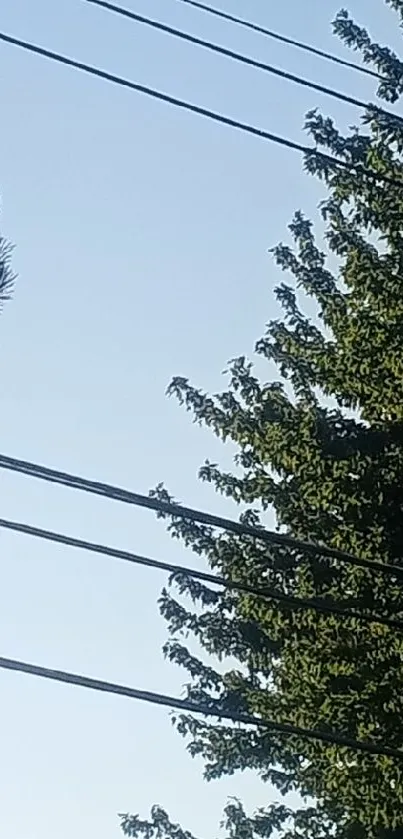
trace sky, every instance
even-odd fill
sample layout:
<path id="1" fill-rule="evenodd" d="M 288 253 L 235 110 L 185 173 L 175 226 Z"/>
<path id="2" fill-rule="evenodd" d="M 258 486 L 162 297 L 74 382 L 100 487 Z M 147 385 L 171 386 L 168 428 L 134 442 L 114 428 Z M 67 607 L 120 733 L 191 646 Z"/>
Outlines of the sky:
<path id="1" fill-rule="evenodd" d="M 183 375 L 210 392 L 226 387 L 222 373 L 229 358 L 251 353 L 268 320 L 277 314 L 272 291 L 282 278 L 266 251 L 280 240 L 288 240 L 287 226 L 296 208 L 315 218 L 323 189 L 303 171 L 299 155 L 215 124 L 0 43 L 1 111 L 0 155 L 1 231 L 15 243 L 13 262 L 19 280 L 0 321 L 0 452 L 146 493 L 161 480 L 180 501 L 235 518 L 238 510 L 197 480 L 197 470 L 207 456 L 230 468 L 232 452 L 199 426 L 164 392 L 172 376 Z M 223 806 L 235 794 L 251 809 L 269 803 L 277 795 L 250 773 L 205 784 L 202 762 L 192 760 L 171 724 L 169 710 L 3 671 L 0 675 L 0 834 L 10 839 L 119 839 L 119 812 L 139 812 L 144 818 L 155 801 L 201 839 L 216 837 Z M 156 604 L 165 576 L 1 531 L 0 596 L 0 655 L 180 696 L 185 675 L 163 659 L 161 648 L 167 633 Z M 359 121 L 358 110 L 115 17 L 80 0 L 1 0 L 0 30 L 303 142 L 303 114 L 314 106 L 334 117 L 341 129 Z M 174 562 L 201 562 L 172 541 L 151 513 L 4 472 L 0 474 L 2 516 Z M 367 100 L 374 95 L 372 80 L 187 8 L 175 0 L 131 0 L 131 8 Z M 255 0 L 220 0 L 222 8 L 344 56 L 346 52 L 331 34 L 330 22 L 340 6 L 336 0 L 283 0 L 279 3 Z M 350 0 L 349 9 L 380 40 L 399 48 L 397 20 L 381 0 Z"/>

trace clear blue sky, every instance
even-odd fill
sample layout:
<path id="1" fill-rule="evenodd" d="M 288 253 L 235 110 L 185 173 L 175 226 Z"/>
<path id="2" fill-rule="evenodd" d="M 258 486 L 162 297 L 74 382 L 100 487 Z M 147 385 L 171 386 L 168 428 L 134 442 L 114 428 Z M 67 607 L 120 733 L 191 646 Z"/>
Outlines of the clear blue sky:
<path id="1" fill-rule="evenodd" d="M 286 235 L 286 226 L 297 207 L 313 215 L 322 190 L 302 170 L 299 156 L 0 44 L 1 107 L 0 184 L 3 206 L 2 229 L 16 244 L 14 264 L 19 276 L 14 300 L 6 308 L 0 322 L 0 451 L 145 492 L 161 480 L 183 501 L 235 516 L 237 511 L 197 481 L 197 468 L 208 455 L 229 467 L 230 453 L 163 394 L 172 374 L 186 375 L 209 391 L 225 386 L 220 373 L 233 355 L 249 352 L 275 310 L 272 292 L 280 277 L 265 251 Z M 225 798 L 236 793 L 250 806 L 267 804 L 273 793 L 250 775 L 205 785 L 200 763 L 191 761 L 165 710 L 4 672 L 0 674 L 0 834 L 8 839 L 118 839 L 118 811 L 146 812 L 157 801 L 203 839 L 215 837 Z M 161 659 L 165 630 L 156 603 L 164 576 L 1 532 L 0 599 L 0 654 L 166 692 L 179 693 L 185 676 Z M 334 116 L 342 127 L 358 121 L 357 111 L 116 18 L 76 0 L 2 0 L 0 29 L 299 140 L 305 111 L 317 105 Z M 1 515 L 175 561 L 184 555 L 150 514 L 1 473 Z M 254 55 L 365 98 L 372 96 L 371 81 L 180 6 L 175 0 L 132 0 L 132 7 Z M 221 6 L 284 32 L 344 53 L 330 33 L 330 20 L 339 7 L 337 0 L 283 0 L 279 3 L 255 0 L 221 0 Z M 350 0 L 350 10 L 382 40 L 398 45 L 397 21 L 380 0 Z"/>

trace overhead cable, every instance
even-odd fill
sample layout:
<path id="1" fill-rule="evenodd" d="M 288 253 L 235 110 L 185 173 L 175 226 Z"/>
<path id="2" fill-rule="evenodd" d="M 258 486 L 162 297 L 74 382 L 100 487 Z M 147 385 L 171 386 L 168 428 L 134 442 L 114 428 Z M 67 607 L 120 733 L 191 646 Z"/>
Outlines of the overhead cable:
<path id="1" fill-rule="evenodd" d="M 361 164 L 339 159 L 312 146 L 307 146 L 272 133 L 248 123 L 243 122 L 187 101 L 175 97 L 144 85 L 136 83 L 103 70 L 31 43 L 0 32 L 0 41 L 4 42 L 63 65 L 71 67 L 119 86 L 133 90 L 139 93 L 178 108 L 198 115 L 213 121 L 230 127 L 300 153 L 334 167 L 347 170 L 356 175 L 362 175 L 373 181 L 392 185 L 401 191 L 403 180 L 386 175 L 369 169 Z"/>
<path id="2" fill-rule="evenodd" d="M 208 5 L 197 0 L 178 0 L 182 3 L 196 8 L 216 17 L 229 21 L 248 29 L 266 36 L 277 41 L 297 48 L 326 60 L 353 70 L 382 81 L 385 78 L 375 71 L 342 58 L 336 55 L 320 49 L 308 44 L 276 32 L 267 28 L 245 19 L 241 18 Z"/>
<path id="3" fill-rule="evenodd" d="M 283 604 L 291 610 L 310 610 L 326 614 L 335 614 L 344 619 L 352 619 L 371 625 L 385 625 L 392 629 L 403 631 L 403 621 L 374 614 L 367 614 L 355 609 L 351 609 L 348 603 L 328 598 L 324 599 L 312 598 L 301 598 L 282 593 L 264 585 L 260 586 L 234 581 L 225 577 L 201 571 L 184 566 L 165 562 L 108 546 L 83 540 L 60 533 L 5 519 L 0 519 L 0 528 L 59 544 L 106 556 L 115 559 L 126 561 L 135 565 L 163 571 L 175 576 L 180 575 L 212 584 L 226 589 L 254 595 L 263 599 L 267 599 Z"/>
<path id="4" fill-rule="evenodd" d="M 288 72 L 269 64 L 265 63 L 193 35 L 184 31 L 160 22 L 104 0 L 84 0 L 90 4 L 100 7 L 131 20 L 145 25 L 195 45 L 200 46 L 221 55 L 241 63 L 261 70 L 301 86 L 306 87 L 354 106 L 365 109 L 370 107 L 387 116 L 400 122 L 402 121 L 400 117 L 392 112 L 344 93 Z"/>
<path id="5" fill-rule="evenodd" d="M 204 705 L 190 700 L 138 689 L 63 671 L 51 669 L 12 659 L 0 657 L 0 669 L 24 673 L 42 678 L 86 688 L 107 693 L 119 695 L 149 703 L 172 708 L 182 711 L 216 717 L 220 719 L 258 727 L 281 734 L 297 736 L 362 752 L 377 755 L 387 756 L 403 760 L 403 751 L 387 745 L 352 739 L 333 731 L 323 731 L 319 729 L 307 729 L 288 723 L 282 723 L 242 713 L 230 712 L 220 708 L 218 702 Z"/>
<path id="6" fill-rule="evenodd" d="M 399 579 L 403 579 L 403 566 L 395 565 L 364 559 L 336 548 L 295 539 L 291 536 L 211 514 L 207 512 L 168 502 L 151 496 L 147 496 L 112 485 L 87 479 L 79 476 L 49 468 L 32 462 L 20 460 L 0 454 L 0 468 L 19 473 L 45 481 L 58 484 L 77 490 L 109 498 L 117 501 L 152 510 L 161 514 L 201 523 L 243 536 L 248 536 L 265 543 L 283 546 L 311 555 L 325 557 L 392 576 Z"/>

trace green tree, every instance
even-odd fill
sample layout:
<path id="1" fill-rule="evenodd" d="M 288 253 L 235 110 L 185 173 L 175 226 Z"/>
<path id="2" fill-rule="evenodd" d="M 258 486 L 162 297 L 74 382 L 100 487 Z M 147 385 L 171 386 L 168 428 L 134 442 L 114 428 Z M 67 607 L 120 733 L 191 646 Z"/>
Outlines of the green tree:
<path id="1" fill-rule="evenodd" d="M 260 526 L 266 509 L 274 509 L 279 528 L 296 537 L 338 547 L 365 558 L 391 563 L 403 562 L 403 187 L 375 179 L 377 172 L 403 182 L 403 122 L 370 107 L 360 127 L 343 136 L 331 120 L 312 111 L 305 124 L 317 147 L 357 168 L 336 168 L 318 154 L 307 157 L 306 168 L 325 182 L 329 194 L 319 210 L 326 229 L 323 248 L 316 241 L 312 222 L 297 212 L 290 226 L 293 245 L 281 244 L 272 250 L 277 265 L 291 276 L 292 284 L 281 284 L 275 292 L 284 312 L 282 319 L 271 321 L 255 352 L 277 365 L 280 381 L 259 381 L 244 356 L 231 361 L 226 391 L 210 397 L 183 378 L 175 378 L 169 389 L 198 421 L 238 447 L 232 474 L 207 461 L 200 470 L 200 478 L 242 506 L 241 520 Z M 182 575 L 172 580 L 179 594 L 164 589 L 159 603 L 171 634 L 164 653 L 189 673 L 188 697 L 212 708 L 241 711 L 307 728 L 338 731 L 353 738 L 403 748 L 403 635 L 386 627 L 305 610 L 297 610 L 251 595 L 233 591 L 217 592 Z M 230 839 L 265 839 L 278 829 L 283 839 L 336 837 L 340 839 L 392 839 L 403 836 L 403 760 L 360 753 L 339 746 L 276 733 L 202 720 L 189 714 L 176 717 L 177 730 L 186 737 L 191 755 L 202 754 L 208 780 L 251 767 L 283 795 L 295 790 L 307 803 L 292 811 L 281 802 L 248 817 L 239 801 L 228 804 L 225 813 L 225 828 Z M 398 616 L 403 613 L 403 590 L 395 579 L 320 557 L 315 560 L 296 550 L 268 546 L 258 539 L 226 534 L 173 517 L 168 525 L 171 532 L 227 579 L 265 585 L 300 597 L 330 597 L 368 613 Z M 385 100 L 396 101 L 403 91 L 403 64 L 392 51 L 377 44 L 343 10 L 333 25 L 340 37 L 382 75 L 377 94 Z M 121 823 L 126 836 L 191 839 L 161 808 L 153 808 L 150 822 L 126 815 Z M 184 641 L 192 637 L 211 658 L 208 666 Z M 309 318 L 300 307 L 305 297 L 314 300 L 316 315 Z M 403 0 L 386 0 L 397 13 L 403 25 Z M 161 498 L 170 498 L 162 485 L 155 491 Z"/>
<path id="2" fill-rule="evenodd" d="M 6 239 L 0 235 L 0 312 L 4 304 L 11 296 L 15 281 L 15 274 L 13 273 L 11 263 L 12 247 Z"/>

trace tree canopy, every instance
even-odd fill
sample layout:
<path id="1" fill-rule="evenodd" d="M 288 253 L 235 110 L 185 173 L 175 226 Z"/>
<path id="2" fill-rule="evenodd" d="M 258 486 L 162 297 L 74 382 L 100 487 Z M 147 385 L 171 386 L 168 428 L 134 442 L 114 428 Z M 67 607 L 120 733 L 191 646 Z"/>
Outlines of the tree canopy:
<path id="1" fill-rule="evenodd" d="M 4 304 L 11 296 L 15 281 L 15 275 L 12 269 L 11 263 L 12 247 L 10 243 L 5 238 L 0 235 L 0 312 Z"/>
<path id="2" fill-rule="evenodd" d="M 226 390 L 212 397 L 178 376 L 168 389 L 198 421 L 238 447 L 231 474 L 207 460 L 199 477 L 243 507 L 239 519 L 260 527 L 269 508 L 275 511 L 278 528 L 296 537 L 338 547 L 364 558 L 392 564 L 403 563 L 403 195 L 403 121 L 369 106 L 360 127 L 343 136 L 332 120 L 315 111 L 307 114 L 306 127 L 319 152 L 306 158 L 306 168 L 325 183 L 328 195 L 319 208 L 326 232 L 319 244 L 312 222 L 298 210 L 290 225 L 292 244 L 280 244 L 272 250 L 276 265 L 291 278 L 275 290 L 284 316 L 269 323 L 255 353 L 277 365 L 278 381 L 261 381 L 244 355 L 230 362 Z M 356 619 L 299 609 L 239 591 L 220 592 L 182 576 L 171 581 L 177 592 L 164 588 L 159 604 L 170 634 L 164 653 L 188 673 L 187 697 L 211 708 L 246 712 L 268 720 L 280 721 L 403 749 L 403 633 Z M 343 747 L 260 729 L 210 722 L 189 714 L 176 716 L 177 730 L 186 737 L 190 755 L 203 755 L 207 779 L 252 768 L 283 795 L 296 791 L 306 803 L 292 810 L 281 801 L 248 816 L 238 801 L 226 805 L 224 824 L 229 839 L 266 839 L 278 830 L 282 839 L 390 839 L 403 836 L 403 762 L 389 756 L 368 755 Z M 213 528 L 170 517 L 169 530 L 226 579 L 275 588 L 293 596 L 332 599 L 370 615 L 403 616 L 403 590 L 397 578 L 281 546 L 269 547 L 260 539 L 216 532 Z M 335 33 L 381 75 L 377 95 L 388 102 L 396 102 L 403 92 L 403 62 L 388 48 L 378 44 L 342 10 L 334 23 Z M 123 816 L 122 827 L 126 836 L 165 839 L 192 839 L 157 806 L 147 822 L 136 816 Z M 386 0 L 403 25 L 403 0 Z M 347 170 L 331 165 L 320 150 L 352 165 Z M 308 297 L 315 305 L 315 315 L 307 316 L 302 307 Z M 155 491 L 161 498 L 171 498 L 162 485 Z M 384 174 L 396 182 L 386 184 L 376 176 Z"/>

